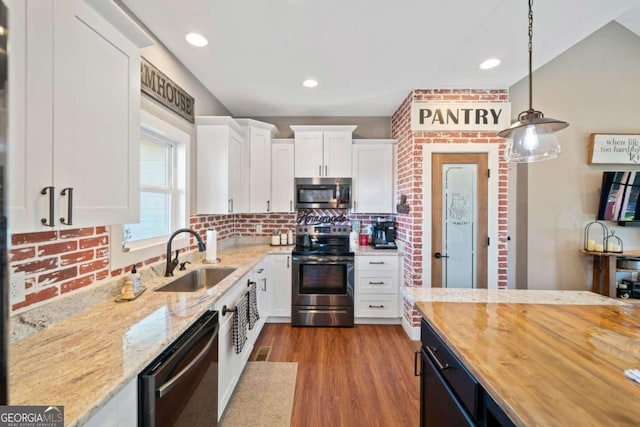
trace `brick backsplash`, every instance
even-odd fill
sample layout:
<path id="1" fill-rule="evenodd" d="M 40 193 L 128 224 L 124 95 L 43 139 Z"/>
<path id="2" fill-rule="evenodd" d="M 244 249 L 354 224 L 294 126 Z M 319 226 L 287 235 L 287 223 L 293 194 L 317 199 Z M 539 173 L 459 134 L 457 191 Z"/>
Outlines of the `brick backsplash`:
<path id="1" fill-rule="evenodd" d="M 109 227 L 101 226 L 67 230 L 12 234 L 9 255 L 9 268 L 11 273 L 24 272 L 25 280 L 26 301 L 11 306 L 11 312 L 23 311 L 28 308 L 55 300 L 72 291 L 94 285 L 102 280 L 115 279 L 129 272 L 131 267 L 114 269 L 110 268 Z M 275 229 L 284 232 L 291 230 L 295 231 L 297 220 L 297 213 L 270 213 L 266 214 L 197 215 L 190 217 L 190 226 L 205 240 L 207 230 L 214 228 L 218 231 L 218 240 L 219 244 L 230 238 L 239 237 L 270 237 Z M 351 215 L 345 210 L 313 210 L 310 214 L 318 216 L 331 216 L 344 215 L 352 219 L 360 219 L 366 224 L 374 222 L 376 217 L 384 214 Z M 138 265 L 146 266 L 161 261 L 165 258 L 164 254 L 152 258 L 138 261 Z M 192 238 L 190 250 L 197 250 L 196 240 Z M 262 232 L 257 232 L 258 226 L 262 226 Z"/>

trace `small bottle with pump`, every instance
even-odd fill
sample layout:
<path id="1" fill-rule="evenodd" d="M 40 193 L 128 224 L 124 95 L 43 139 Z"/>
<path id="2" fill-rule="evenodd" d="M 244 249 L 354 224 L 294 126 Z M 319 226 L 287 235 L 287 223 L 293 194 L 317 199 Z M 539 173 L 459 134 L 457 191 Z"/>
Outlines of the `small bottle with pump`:
<path id="1" fill-rule="evenodd" d="M 133 291 L 134 293 L 138 293 L 140 291 L 141 287 L 141 277 L 139 273 L 137 271 L 135 263 L 132 267 L 131 274 L 128 280 L 131 280 L 133 283 Z"/>
<path id="2" fill-rule="evenodd" d="M 293 237 L 293 233 L 291 229 L 289 229 L 287 233 L 287 244 L 289 245 L 293 245 L 294 243 Z"/>

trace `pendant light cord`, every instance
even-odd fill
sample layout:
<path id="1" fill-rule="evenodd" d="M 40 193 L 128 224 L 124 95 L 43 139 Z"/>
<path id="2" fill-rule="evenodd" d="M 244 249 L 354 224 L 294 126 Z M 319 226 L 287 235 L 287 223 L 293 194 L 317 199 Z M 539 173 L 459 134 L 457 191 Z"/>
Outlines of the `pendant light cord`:
<path id="1" fill-rule="evenodd" d="M 529 112 L 533 112 L 532 101 L 532 92 L 533 94 L 532 85 L 532 49 L 533 27 L 533 12 L 532 8 L 533 4 L 533 0 L 529 0 L 529 5 L 528 24 L 529 22 L 528 31 L 528 35 L 529 41 L 528 45 L 529 63 Z"/>

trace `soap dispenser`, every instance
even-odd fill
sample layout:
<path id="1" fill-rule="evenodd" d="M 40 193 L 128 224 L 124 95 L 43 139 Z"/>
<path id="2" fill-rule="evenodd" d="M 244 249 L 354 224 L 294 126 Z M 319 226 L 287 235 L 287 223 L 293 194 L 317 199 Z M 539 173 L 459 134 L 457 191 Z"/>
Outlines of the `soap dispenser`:
<path id="1" fill-rule="evenodd" d="M 131 274 L 129 278 L 133 283 L 133 288 L 134 294 L 136 294 L 140 291 L 141 287 L 141 277 L 139 273 L 137 271 L 136 266 L 134 263 L 132 266 Z"/>

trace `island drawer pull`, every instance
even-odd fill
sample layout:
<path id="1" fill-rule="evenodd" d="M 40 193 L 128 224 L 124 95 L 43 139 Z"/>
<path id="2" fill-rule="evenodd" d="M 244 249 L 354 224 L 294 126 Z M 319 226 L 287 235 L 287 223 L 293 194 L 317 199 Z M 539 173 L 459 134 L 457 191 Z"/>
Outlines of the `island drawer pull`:
<path id="1" fill-rule="evenodd" d="M 432 359 L 440 370 L 443 371 L 449 368 L 449 367 L 448 363 L 444 362 L 446 363 L 441 362 L 437 355 L 436 356 L 437 349 L 434 347 L 429 346 L 425 346 L 427 352 Z"/>
<path id="2" fill-rule="evenodd" d="M 370 303 L 369 308 L 384 308 L 384 305 L 380 304 L 382 305 L 371 305 Z"/>

